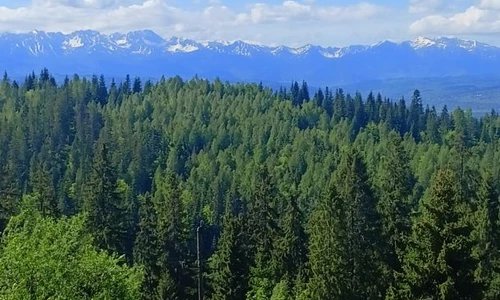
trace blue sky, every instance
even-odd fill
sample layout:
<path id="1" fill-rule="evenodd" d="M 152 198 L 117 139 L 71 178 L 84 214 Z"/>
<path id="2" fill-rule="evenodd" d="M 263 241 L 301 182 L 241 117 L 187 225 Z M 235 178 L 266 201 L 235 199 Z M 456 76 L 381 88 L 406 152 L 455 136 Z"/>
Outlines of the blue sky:
<path id="1" fill-rule="evenodd" d="M 151 29 L 165 37 L 177 36 L 202 40 L 234 40 L 238 39 L 270 45 L 284 44 L 291 46 L 299 46 L 309 43 L 327 46 L 344 46 L 350 44 L 370 44 L 387 39 L 397 41 L 413 39 L 419 36 L 454 36 L 470 39 L 475 39 L 500 46 L 500 0 L 363 0 L 359 1 L 347 0 L 284 0 L 260 1 L 238 0 L 36 0 L 0 0 L 0 32 L 25 32 L 35 29 L 39 30 L 69 32 L 82 29 L 91 29 L 107 33 L 146 29 Z"/>

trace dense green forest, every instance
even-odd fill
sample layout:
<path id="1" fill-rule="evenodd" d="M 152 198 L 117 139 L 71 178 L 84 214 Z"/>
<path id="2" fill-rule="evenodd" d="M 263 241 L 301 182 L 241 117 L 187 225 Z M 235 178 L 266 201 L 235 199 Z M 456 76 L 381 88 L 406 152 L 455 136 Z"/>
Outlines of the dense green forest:
<path id="1" fill-rule="evenodd" d="M 3 234 L 0 246 L 0 299 L 198 299 L 198 271 L 202 271 L 202 292 L 205 299 L 500 299 L 500 221 L 499 217 L 500 161 L 500 117 L 495 111 L 475 119 L 470 110 L 425 107 L 418 89 L 411 99 L 390 100 L 378 95 L 345 94 L 341 89 L 323 89 L 310 96 L 306 82 L 275 91 L 256 84 L 234 84 L 198 79 L 164 78 L 155 83 L 128 77 L 123 83 L 107 82 L 102 77 L 82 78 L 76 75 L 58 83 L 46 69 L 38 75 L 31 74 L 22 82 L 11 81 L 6 74 L 0 82 L 0 230 Z"/>

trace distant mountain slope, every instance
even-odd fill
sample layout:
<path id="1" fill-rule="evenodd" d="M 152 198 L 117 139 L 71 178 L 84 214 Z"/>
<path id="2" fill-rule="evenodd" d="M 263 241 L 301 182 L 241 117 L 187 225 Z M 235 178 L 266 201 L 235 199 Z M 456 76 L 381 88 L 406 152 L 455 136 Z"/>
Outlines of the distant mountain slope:
<path id="1" fill-rule="evenodd" d="M 314 86 L 350 85 L 367 81 L 403 78 L 419 78 L 461 76 L 500 76 L 500 48 L 482 43 L 452 38 L 431 39 L 420 37 L 412 41 L 397 43 L 385 41 L 369 46 L 356 45 L 342 48 L 307 45 L 297 48 L 283 46 L 273 47 L 252 44 L 241 41 L 229 42 L 219 41 L 201 42 L 174 37 L 167 40 L 148 30 L 107 35 L 92 31 L 79 31 L 68 34 L 34 31 L 22 34 L 0 33 L 0 67 L 13 76 L 22 76 L 32 71 L 37 72 L 46 66 L 53 74 L 105 74 L 109 76 L 121 76 L 125 74 L 154 78 L 176 75 L 191 77 L 195 75 L 208 78 L 218 77 L 232 81 L 258 81 L 282 83 L 287 85 L 293 80 L 305 80 Z"/>

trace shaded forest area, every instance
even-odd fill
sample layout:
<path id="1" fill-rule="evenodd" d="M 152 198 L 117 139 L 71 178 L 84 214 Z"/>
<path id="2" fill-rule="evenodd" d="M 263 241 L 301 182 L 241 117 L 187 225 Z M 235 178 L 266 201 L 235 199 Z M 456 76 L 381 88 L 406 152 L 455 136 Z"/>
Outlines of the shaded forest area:
<path id="1" fill-rule="evenodd" d="M 89 79 L 74 76 L 58 84 L 46 69 L 39 75 L 30 74 L 23 83 L 11 81 L 6 74 L 0 84 L 0 229 L 3 233 L 0 249 L 0 298 L 9 299 L 197 299 L 197 229 L 201 220 L 201 250 L 204 294 L 207 299 L 500 299 L 499 161 L 500 116 L 494 111 L 479 119 L 473 117 L 470 110 L 424 107 L 418 89 L 411 99 L 392 101 L 379 95 L 344 94 L 342 90 L 323 89 L 310 98 L 307 83 L 293 83 L 290 88 L 273 91 L 257 84 L 234 84 L 198 79 L 184 81 L 178 77 L 143 83 L 137 78 L 107 85 L 103 76 Z"/>

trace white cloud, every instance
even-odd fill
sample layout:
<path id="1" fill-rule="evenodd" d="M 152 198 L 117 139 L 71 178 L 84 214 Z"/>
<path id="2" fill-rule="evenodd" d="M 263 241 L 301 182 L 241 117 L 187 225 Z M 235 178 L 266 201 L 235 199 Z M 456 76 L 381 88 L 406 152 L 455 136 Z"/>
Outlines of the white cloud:
<path id="1" fill-rule="evenodd" d="M 414 22 L 410 27 L 410 31 L 414 33 L 421 34 L 457 35 L 466 34 L 468 35 L 473 34 L 479 35 L 486 34 L 500 33 L 500 11 L 491 9 L 486 9 L 481 3 L 480 7 L 476 6 L 471 6 L 464 11 L 448 17 L 440 15 L 430 15 Z"/>
<path id="2" fill-rule="evenodd" d="M 409 12 L 417 14 L 422 13 L 428 13 L 433 12 L 443 7 L 445 1 L 441 0 L 410 0 L 409 7 Z"/>
<path id="3" fill-rule="evenodd" d="M 170 1 L 160 0 L 33 0 L 30 5 L 16 8 L 0 7 L 0 31 L 25 32 L 33 29 L 68 32 L 84 29 L 98 30 L 104 33 L 121 32 L 142 29 L 151 29 L 165 37 L 174 35 L 198 39 L 240 39 L 260 41 L 269 44 L 273 43 L 294 45 L 320 41 L 330 45 L 355 37 L 360 38 L 369 37 L 368 43 L 388 30 L 383 18 L 377 18 L 387 12 L 387 8 L 365 2 L 349 5 L 322 5 L 310 0 L 297 1 L 287 0 L 278 5 L 256 3 L 237 10 L 223 4 L 223 1 L 203 1 L 208 6 L 198 5 L 199 9 L 189 9 L 173 6 Z"/>
<path id="4" fill-rule="evenodd" d="M 500 10 L 500 0 L 481 0 L 479 6 L 480 7 L 484 9 Z"/>
<path id="5" fill-rule="evenodd" d="M 314 6 L 312 3 L 304 4 L 295 1 L 286 0 L 280 5 L 270 5 L 262 3 L 258 3 L 251 6 L 249 12 L 238 14 L 237 21 L 241 23 L 249 22 L 256 23 L 291 22 L 292 21 L 318 21 L 318 20 L 335 23 L 336 22 L 344 22 L 349 21 L 353 22 L 361 19 L 370 18 L 380 15 L 387 11 L 387 8 L 364 2 L 348 6 Z"/>

